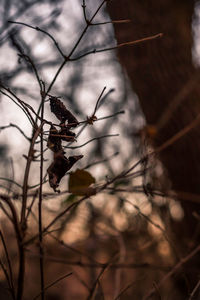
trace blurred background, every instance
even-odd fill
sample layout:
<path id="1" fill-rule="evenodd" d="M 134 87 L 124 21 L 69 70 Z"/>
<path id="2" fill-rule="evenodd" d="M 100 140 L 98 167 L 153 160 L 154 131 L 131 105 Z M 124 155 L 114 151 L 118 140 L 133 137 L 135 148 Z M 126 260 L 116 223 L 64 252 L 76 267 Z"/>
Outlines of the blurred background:
<path id="1" fill-rule="evenodd" d="M 115 181 L 110 190 L 97 194 L 73 209 L 59 220 L 52 230 L 45 235 L 44 243 L 45 279 L 46 286 L 69 272 L 73 273 L 46 290 L 46 299 L 199 299 L 199 211 L 200 196 L 199 123 L 199 1 L 164 0 L 160 1 L 119 0 L 106 2 L 93 21 L 107 24 L 91 25 L 74 53 L 74 58 L 94 49 L 105 49 L 123 43 L 162 33 L 163 37 L 136 45 L 124 47 L 115 50 L 92 54 L 68 63 L 63 69 L 49 94 L 60 98 L 80 122 L 92 115 L 98 98 L 105 86 L 106 88 L 96 114 L 97 118 L 114 115 L 86 126 L 80 126 L 73 131 L 78 134 L 77 142 L 65 144 L 67 155 L 85 155 L 72 169 L 80 168 L 89 171 L 99 185 L 116 176 L 138 162 L 132 173 Z M 40 91 L 30 62 L 24 59 L 25 54 L 33 61 L 42 80 L 48 87 L 63 59 L 52 41 L 46 34 L 23 25 L 8 23 L 14 21 L 38 27 L 52 35 L 64 53 L 70 53 L 86 25 L 82 0 L 37 1 L 1 1 L 0 61 L 1 65 L 0 80 L 4 86 L 8 87 L 22 100 L 30 105 L 37 111 L 40 99 Z M 0 143 L 0 188 L 1 194 L 10 196 L 16 208 L 20 210 L 21 204 L 20 194 L 29 143 L 32 129 L 24 113 L 7 97 L 1 94 Z M 61 195 L 53 194 L 47 181 L 43 187 L 44 198 L 43 205 L 45 226 L 61 211 L 80 197 L 65 192 L 68 188 L 68 174 L 62 180 L 60 185 Z M 40 291 L 38 241 L 27 246 L 26 281 L 24 299 L 33 299 Z M 29 179 L 30 211 L 28 237 L 34 236 L 38 224 L 37 209 L 37 192 L 39 180 L 39 160 L 32 163 Z M 18 255 L 15 235 L 10 220 L 1 210 L 1 229 L 7 242 L 14 273 L 14 281 L 17 276 Z M 89 20 L 101 2 L 87 0 L 85 12 Z M 2 269 L 0 292 L 1 299 L 10 299 Z M 45 120 L 59 123 L 50 111 L 49 102 L 45 102 Z M 44 167 L 45 173 L 52 160 L 52 151 L 44 151 Z M 152 156 L 149 152 L 162 146 L 174 136 L 170 144 Z M 6 257 L 2 247 L 0 260 L 6 264 Z M 128 20 L 124 23 L 110 23 L 110 20 Z M 49 126 L 44 126 L 48 135 Z M 95 138 L 85 146 L 81 145 Z M 120 135 L 101 138 L 113 134 Z M 82 146 L 75 149 L 70 146 Z"/>

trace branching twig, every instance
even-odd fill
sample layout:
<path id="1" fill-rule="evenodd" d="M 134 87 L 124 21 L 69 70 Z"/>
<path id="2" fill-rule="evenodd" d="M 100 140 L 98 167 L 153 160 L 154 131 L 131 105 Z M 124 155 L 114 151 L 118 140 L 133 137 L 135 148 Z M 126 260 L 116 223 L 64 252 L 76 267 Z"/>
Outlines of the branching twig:
<path id="1" fill-rule="evenodd" d="M 63 58 L 64 56 L 65 58 L 65 56 L 56 40 L 55 40 L 53 36 L 46 31 L 42 29 L 37 26 L 35 27 L 30 25 L 26 23 L 13 21 L 8 21 L 8 22 L 13 24 L 22 25 L 33 29 L 41 32 L 50 37 L 50 38 L 54 43 L 57 49 Z"/>
<path id="2" fill-rule="evenodd" d="M 3 235 L 2 231 L 0 229 L 0 237 L 2 241 L 2 243 L 6 257 L 6 258 L 8 265 L 9 274 L 8 279 L 6 275 L 6 277 L 8 281 L 10 288 L 10 289 L 13 299 L 15 299 L 15 291 L 14 287 L 13 274 L 12 267 L 8 251 L 6 243 L 4 238 Z"/>
<path id="3" fill-rule="evenodd" d="M 109 51 L 118 49 L 123 47 L 132 46 L 141 43 L 151 40 L 153 40 L 162 37 L 162 35 L 164 34 L 160 33 L 158 34 L 144 38 L 143 38 L 133 41 L 122 43 L 115 46 L 106 48 L 98 49 L 94 49 L 84 53 L 74 58 L 70 58 L 71 61 L 76 61 L 85 57 L 91 54 L 99 53 Z"/>
<path id="4" fill-rule="evenodd" d="M 97 285 L 100 279 L 105 271 L 109 266 L 110 265 L 112 260 L 114 259 L 112 257 L 111 261 L 106 264 L 105 265 L 99 273 L 99 274 L 95 281 L 94 282 L 94 283 L 87 298 L 87 300 L 93 299 L 92 298 L 94 293 Z"/>
<path id="5" fill-rule="evenodd" d="M 6 268 L 3 263 L 1 259 L 0 260 L 0 265 L 6 280 L 9 288 L 9 290 L 12 296 L 12 299 L 15 299 L 15 295 L 13 294 L 14 292 L 11 285 L 8 273 Z"/>
<path id="6" fill-rule="evenodd" d="M 0 131 L 5 129 L 13 127 L 17 129 L 18 129 L 19 132 L 29 141 L 30 141 L 30 138 L 27 136 L 26 135 L 22 129 L 17 125 L 12 123 L 8 124 L 10 125 L 2 126 L 0 127 Z"/>
<path id="7" fill-rule="evenodd" d="M 161 279 L 159 283 L 157 283 L 157 287 L 160 287 L 164 283 L 173 275 L 186 263 L 196 255 L 200 250 L 200 245 L 197 246 L 197 247 L 186 256 L 179 261 L 165 276 Z M 155 288 L 153 288 L 146 294 L 143 300 L 146 300 L 151 298 L 155 292 Z"/>
<path id="8" fill-rule="evenodd" d="M 199 280 L 192 291 L 190 295 L 188 300 L 192 300 L 195 295 L 195 294 L 200 287 L 200 280 Z"/>
<path id="9" fill-rule="evenodd" d="M 22 105 L 23 104 L 19 102 L 22 101 L 18 98 L 20 101 L 17 100 L 17 101 L 12 98 L 11 96 L 4 92 L 5 91 L 0 90 L 1 93 L 12 100 L 21 110 L 22 108 L 22 110 L 29 120 L 32 126 L 35 127 L 34 121 L 32 117 L 27 108 Z M 9 93 L 10 91 L 10 90 L 6 88 L 5 88 Z M 14 97 L 14 94 L 13 95 Z"/>

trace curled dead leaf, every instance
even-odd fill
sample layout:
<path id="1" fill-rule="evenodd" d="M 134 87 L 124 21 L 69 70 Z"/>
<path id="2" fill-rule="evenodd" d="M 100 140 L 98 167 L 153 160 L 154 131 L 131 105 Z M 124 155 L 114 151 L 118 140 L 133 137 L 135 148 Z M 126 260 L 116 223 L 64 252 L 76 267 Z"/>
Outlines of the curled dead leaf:
<path id="1" fill-rule="evenodd" d="M 76 156 L 72 156 L 68 158 L 64 156 L 64 152 L 62 151 L 60 151 L 54 154 L 54 160 L 47 170 L 47 172 L 49 175 L 49 183 L 52 188 L 53 188 L 55 192 L 57 188 L 58 187 L 61 180 L 68 170 L 70 170 L 73 165 L 80 159 L 84 156 L 82 155 Z"/>
<path id="2" fill-rule="evenodd" d="M 64 141 L 71 142 L 75 141 L 75 138 L 76 134 L 70 130 L 67 126 L 62 126 L 60 131 L 59 132 L 60 138 Z"/>
<path id="3" fill-rule="evenodd" d="M 62 150 L 61 139 L 59 137 L 59 133 L 56 128 L 52 125 L 51 126 L 49 134 L 47 143 L 47 147 L 54 152 L 58 152 Z"/>
<path id="4" fill-rule="evenodd" d="M 78 122 L 74 115 L 68 110 L 66 108 L 62 101 L 55 97 L 50 96 L 49 101 L 50 99 L 50 104 L 51 112 L 53 112 L 57 118 L 62 122 L 60 123 L 65 123 L 66 119 L 68 122 L 68 126 L 71 127 L 76 127 L 78 124 Z"/>

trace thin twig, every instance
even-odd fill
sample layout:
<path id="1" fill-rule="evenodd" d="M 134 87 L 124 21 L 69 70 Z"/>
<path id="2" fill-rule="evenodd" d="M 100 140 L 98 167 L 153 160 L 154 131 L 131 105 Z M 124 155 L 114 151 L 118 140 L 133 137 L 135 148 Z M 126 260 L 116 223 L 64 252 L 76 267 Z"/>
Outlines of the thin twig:
<path id="1" fill-rule="evenodd" d="M 60 281 L 72 275 L 73 273 L 71 272 L 69 273 L 68 273 L 60 277 L 48 285 L 44 287 L 44 290 L 42 291 L 37 295 L 32 299 L 35 300 L 43 293 L 41 292 L 43 292 L 47 290 L 48 289 L 53 286 Z"/>
<path id="2" fill-rule="evenodd" d="M 194 120 L 189 124 L 187 125 L 177 133 L 170 138 L 160 146 L 155 149 L 154 153 L 158 153 L 164 150 L 176 142 L 181 138 L 184 136 L 194 128 L 200 123 L 200 114 L 198 114 Z"/>
<path id="3" fill-rule="evenodd" d="M 21 300 L 22 298 L 24 282 L 24 273 L 25 261 L 25 257 L 24 248 L 22 242 L 23 238 L 22 236 L 21 229 L 19 221 L 17 212 L 11 200 L 10 201 L 10 197 L 6 196 L 2 197 L 1 195 L 1 198 L 9 207 L 12 214 L 12 221 L 16 236 L 17 244 L 18 248 L 19 260 L 18 282 L 17 289 L 17 294 L 16 298 L 17 300 Z"/>
<path id="4" fill-rule="evenodd" d="M 186 263 L 196 255 L 200 250 L 200 245 L 197 246 L 197 247 L 186 256 L 179 261 L 157 284 L 158 289 L 164 283 L 173 275 Z M 143 300 L 146 300 L 152 297 L 155 292 L 155 287 L 154 287 L 146 294 Z"/>
<path id="5" fill-rule="evenodd" d="M 99 105 L 99 103 L 103 95 L 105 90 L 106 90 L 106 87 L 104 87 L 98 99 L 97 100 L 94 110 L 93 114 L 91 115 L 94 116 L 95 116 L 97 110 Z"/>
<path id="6" fill-rule="evenodd" d="M 80 43 L 82 39 L 89 27 L 92 22 L 102 7 L 106 2 L 106 0 L 103 0 L 100 4 L 91 18 L 87 23 L 86 26 L 82 32 L 80 36 L 72 49 L 67 58 L 71 60 L 71 56 L 72 56 L 77 47 Z"/>
<path id="7" fill-rule="evenodd" d="M 199 78 L 200 76 L 199 69 L 188 81 L 178 93 L 172 100 L 164 111 L 159 118 L 157 122 L 156 127 L 157 130 L 161 130 L 169 121 L 174 112 L 175 112 L 182 103 L 186 98 L 189 94 L 190 95 L 193 90 L 199 82 Z"/>
<path id="8" fill-rule="evenodd" d="M 45 260 L 50 261 L 56 263 L 65 264 L 71 266 L 78 266 L 84 268 L 93 268 L 97 269 L 106 267 L 109 263 L 91 262 L 84 262 L 81 260 L 69 260 L 58 258 L 53 257 L 55 256 L 45 255 Z M 135 263 L 129 262 L 131 263 L 112 263 L 108 266 L 112 269 L 121 269 L 119 268 L 126 269 L 142 269 L 155 270 L 168 271 L 172 267 L 168 266 L 164 266 L 151 264 L 147 262 Z M 28 254 L 32 257 L 39 257 L 38 253 L 33 253 L 30 249 L 26 249 Z"/>
<path id="9" fill-rule="evenodd" d="M 99 273 L 99 274 L 95 281 L 94 282 L 94 283 L 87 298 L 87 300 L 91 300 L 93 296 L 97 285 L 104 272 L 108 267 L 110 264 L 110 262 L 108 262 L 102 269 Z"/>
<path id="10" fill-rule="evenodd" d="M 93 122 L 95 122 L 110 118 L 114 117 L 120 114 L 124 114 L 126 112 L 123 110 L 120 111 L 115 113 L 111 115 L 106 116 L 99 118 L 97 118 L 93 119 Z M 80 121 L 78 125 L 83 125 L 83 124 L 87 125 L 88 123 L 88 117 L 86 120 L 82 121 Z M 80 136 L 80 133 L 79 132 L 76 136 L 77 138 L 79 134 Z M 80 130 L 82 131 L 80 132 L 84 131 L 82 130 L 86 128 L 84 128 Z M 93 114 L 91 118 L 94 116 Z M 57 124 L 54 125 L 58 126 Z M 90 121 L 90 118 L 89 119 Z"/>
<path id="11" fill-rule="evenodd" d="M 47 230 L 47 234 L 63 247 L 64 247 L 71 250 L 72 251 L 80 255 L 81 256 L 87 257 L 87 258 L 95 263 L 97 263 L 97 261 L 91 256 L 86 253 L 83 252 L 69 245 L 62 240 L 60 240 L 50 232 L 48 231 Z"/>
<path id="12" fill-rule="evenodd" d="M 115 46 L 101 49 L 94 49 L 84 53 L 74 58 L 70 58 L 71 61 L 76 61 L 91 54 L 99 53 L 109 51 L 118 49 L 123 47 L 132 46 L 141 43 L 151 40 L 153 40 L 161 37 L 164 35 L 161 33 L 154 35 L 144 38 L 143 38 L 133 41 L 122 43 Z"/>
<path id="13" fill-rule="evenodd" d="M 81 145 L 77 146 L 66 146 L 63 148 L 71 149 L 75 149 L 80 148 L 95 140 L 99 140 L 104 138 L 115 137 L 119 136 L 119 134 L 108 134 L 110 135 L 106 135 L 98 137 L 93 138 L 90 140 Z"/>
<path id="14" fill-rule="evenodd" d="M 122 295 L 130 288 L 135 284 L 140 281 L 144 280 L 144 276 L 143 278 L 135 280 L 129 284 L 124 288 L 120 291 L 120 293 L 113 299 L 116 300 L 120 300 Z"/>
<path id="15" fill-rule="evenodd" d="M 118 112 L 117 112 L 111 115 L 105 116 L 106 117 L 97 118 L 97 120 L 95 120 L 95 122 L 98 121 L 110 118 L 114 117 L 120 114 L 124 114 L 126 112 L 123 110 Z"/>
<path id="16" fill-rule="evenodd" d="M 29 113 L 27 109 L 20 103 L 17 102 L 19 101 L 14 100 L 11 96 L 1 90 L 0 91 L 1 93 L 13 101 L 24 113 L 27 117 L 33 127 L 34 127 L 34 121 L 32 117 Z M 8 89 L 7 91 L 9 92 Z"/>
<path id="17" fill-rule="evenodd" d="M 82 6 L 83 10 L 83 13 L 86 24 L 88 23 L 88 20 L 86 14 L 86 7 L 85 0 L 83 0 Z"/>
<path id="18" fill-rule="evenodd" d="M 9 277 L 7 270 L 3 263 L 1 259 L 0 260 L 0 265 L 3 272 L 9 288 L 9 290 L 11 294 L 13 299 L 15 299 L 13 294 L 14 290 L 13 292 Z"/>
<path id="19" fill-rule="evenodd" d="M 199 288 L 200 286 L 200 280 L 199 280 L 192 291 L 188 300 L 192 300 L 195 295 L 195 294 Z"/>
<path id="20" fill-rule="evenodd" d="M 75 44 L 72 48 L 69 54 L 70 55 L 65 56 L 65 58 L 64 60 L 57 71 L 48 88 L 46 92 L 46 95 L 50 92 L 58 76 L 67 62 L 71 61 L 71 57 L 77 48 L 80 43 L 82 39 L 85 35 L 91 23 L 95 17 L 98 13 L 99 11 L 106 2 L 106 0 L 103 0 L 100 4 L 91 18 L 86 25 L 86 26 L 83 30 Z"/>
<path id="21" fill-rule="evenodd" d="M 58 220 L 73 208 L 79 205 L 85 200 L 89 198 L 89 196 L 83 196 L 81 199 L 76 202 L 75 202 L 70 205 L 56 216 L 44 229 L 43 227 L 43 233 L 47 232 Z M 38 234 L 35 235 L 31 238 L 25 241 L 24 241 L 23 245 L 26 246 L 31 243 L 37 238 L 38 238 Z"/>
<path id="22" fill-rule="evenodd" d="M 101 164 L 110 160 L 120 154 L 118 153 L 120 152 L 115 152 L 115 153 L 108 157 L 102 160 L 96 161 L 89 164 L 84 167 L 83 169 L 87 169 L 94 166 L 98 164 Z"/>
<path id="23" fill-rule="evenodd" d="M 1 89 L 0 92 L 3 94 L 8 97 L 17 105 L 21 108 L 30 121 L 31 124 L 35 130 L 37 129 L 37 125 L 29 111 L 30 110 L 36 117 L 36 121 L 37 119 L 41 120 L 41 118 L 34 110 L 30 105 L 23 101 L 14 94 L 10 89 L 3 86 L 2 88 L 3 88 L 13 96 L 17 101 L 17 102 L 9 95 L 4 92 Z M 50 122 L 44 119 L 44 123 L 51 125 L 52 125 L 52 122 Z"/>
<path id="24" fill-rule="evenodd" d="M 90 288 L 86 282 L 82 279 L 78 273 L 79 272 L 75 272 L 73 269 L 73 274 L 78 280 L 87 290 L 89 292 L 90 292 Z"/>
<path id="25" fill-rule="evenodd" d="M 5 129 L 13 127 L 17 129 L 18 129 L 19 132 L 29 141 L 30 141 L 30 138 L 27 136 L 26 135 L 22 129 L 17 125 L 12 123 L 8 124 L 10 125 L 2 126 L 0 127 L 0 131 Z"/>
<path id="26" fill-rule="evenodd" d="M 58 220 L 73 208 L 79 205 L 84 201 L 89 198 L 89 195 L 85 195 L 87 196 L 84 196 L 79 200 L 78 201 L 73 203 L 70 205 L 56 216 L 43 230 L 43 234 L 44 233 L 49 230 L 49 228 L 55 224 Z M 126 171 L 121 172 L 120 174 L 116 176 L 112 179 L 107 181 L 105 184 L 98 188 L 96 192 L 98 193 L 106 189 L 107 187 L 118 179 L 127 174 L 139 165 L 144 159 L 145 158 L 142 158 Z M 31 238 L 26 241 L 24 241 L 23 245 L 26 246 L 34 241 L 38 236 L 38 233 Z"/>
<path id="27" fill-rule="evenodd" d="M 41 132 L 41 128 L 43 127 L 44 123 L 43 121 L 41 124 L 35 132 L 31 141 L 31 143 L 29 149 L 26 166 L 25 168 L 23 186 L 23 193 L 22 204 L 21 217 L 21 221 L 22 227 L 25 231 L 26 227 L 26 220 L 25 215 L 27 204 L 27 199 L 28 183 L 29 175 L 30 171 L 31 163 L 33 159 L 34 152 L 34 148 L 35 142 L 37 138 Z"/>
<path id="28" fill-rule="evenodd" d="M 17 186 L 22 189 L 22 185 L 21 185 L 15 181 L 11 179 L 2 177 L 0 177 L 0 180 L 6 181 L 16 185 Z"/>
<path id="29" fill-rule="evenodd" d="M 124 24 L 132 22 L 130 19 L 124 19 L 122 20 L 113 20 L 104 22 L 94 23 L 90 24 L 93 26 L 101 25 L 112 24 Z"/>
<path id="30" fill-rule="evenodd" d="M 9 276 L 9 280 L 11 291 L 11 293 L 14 300 L 15 298 L 15 291 L 14 286 L 13 275 L 11 263 L 7 247 L 2 231 L 0 229 L 0 237 L 2 241 L 2 243 L 6 257 L 7 262 L 8 264 Z"/>
<path id="31" fill-rule="evenodd" d="M 19 55 L 22 57 L 31 64 L 33 70 L 37 81 L 41 92 L 42 89 L 42 84 L 40 79 L 39 76 L 37 69 L 32 59 L 27 55 L 25 55 L 24 53 Z"/>
<path id="32" fill-rule="evenodd" d="M 10 222 L 13 223 L 12 217 L 10 216 L 8 212 L 5 208 L 2 202 L 0 202 L 0 207 Z M 0 196 L 0 200 L 2 198 L 1 194 Z"/>
<path id="33" fill-rule="evenodd" d="M 27 221 L 30 213 L 31 213 L 33 205 L 34 205 L 36 198 L 38 194 L 38 190 L 36 190 L 33 195 L 32 198 L 33 196 L 32 201 L 29 207 L 27 207 L 27 212 L 28 210 L 26 217 L 26 223 Z"/>
<path id="34" fill-rule="evenodd" d="M 30 25 L 26 23 L 13 21 L 8 21 L 8 23 L 16 24 L 18 25 L 22 25 L 27 27 L 41 32 L 50 37 L 50 38 L 54 43 L 57 49 L 63 58 L 64 56 L 65 58 L 65 56 L 60 47 L 59 46 L 59 45 L 52 35 L 50 34 L 46 31 L 42 29 L 37 26 L 35 27 Z"/>

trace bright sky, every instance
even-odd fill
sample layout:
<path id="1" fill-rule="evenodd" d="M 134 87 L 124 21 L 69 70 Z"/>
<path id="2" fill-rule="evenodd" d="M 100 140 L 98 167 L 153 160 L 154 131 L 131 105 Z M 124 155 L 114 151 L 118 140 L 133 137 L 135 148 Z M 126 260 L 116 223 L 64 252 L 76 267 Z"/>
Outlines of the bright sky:
<path id="1" fill-rule="evenodd" d="M 73 96 L 84 115 L 80 119 L 85 118 L 92 113 L 98 97 L 105 85 L 108 90 L 114 88 L 115 92 L 110 96 L 108 101 L 98 110 L 97 117 L 101 117 L 109 114 L 110 110 L 112 111 L 112 105 L 117 103 L 121 100 L 122 92 L 120 87 L 123 85 L 123 78 L 120 73 L 121 67 L 115 60 L 113 53 L 107 52 L 89 56 L 83 60 L 83 67 L 81 70 L 81 82 L 73 92 Z M 72 47 L 80 35 L 80 33 L 85 25 L 83 17 L 83 13 L 80 0 L 69 0 L 63 2 L 61 7 L 62 11 L 58 17 L 58 22 L 60 26 L 59 30 L 50 29 L 50 33 L 55 37 L 64 52 L 69 53 Z M 32 51 L 33 55 L 43 62 L 54 59 L 55 49 L 53 44 L 48 37 L 29 28 L 22 27 L 22 36 L 27 43 L 32 46 Z M 28 144 L 15 128 L 3 130 L 0 135 L 0 142 L 7 143 L 10 149 L 8 156 L 12 156 L 15 164 L 16 172 L 16 177 L 20 177 L 20 171 L 25 161 L 21 154 L 27 154 Z M 3 97 L 1 104 L 1 111 L 0 126 L 4 126 L 10 123 L 14 123 L 21 127 L 27 135 L 31 133 L 30 123 L 24 114 L 10 99 Z M 23 100 L 32 106 L 36 111 L 38 104 L 39 90 L 36 82 L 29 73 L 23 73 L 12 82 L 13 86 L 25 88 L 30 94 L 25 96 L 22 92 L 18 92 L 18 96 Z M 38 26 L 35 19 L 40 17 L 43 21 L 41 27 L 48 23 L 51 15 L 51 8 L 44 3 L 39 6 L 35 7 L 33 11 L 28 12 L 24 17 L 17 19 L 17 21 L 23 21 L 34 26 Z M 70 92 L 70 80 L 73 78 L 75 70 L 80 66 L 77 62 L 64 69 L 56 82 L 55 87 L 52 92 L 59 96 L 61 93 Z M 3 70 L 13 70 L 18 64 L 18 55 L 10 48 L 8 42 L 1 48 L 0 65 Z M 105 25 L 98 28 L 98 34 L 89 35 L 86 39 L 89 44 L 88 46 L 91 50 L 92 44 L 99 45 L 104 44 L 108 41 L 108 37 L 113 34 L 111 25 Z M 123 155 L 128 155 L 131 150 L 131 145 L 123 138 L 124 134 L 121 130 L 120 122 L 126 123 L 128 128 L 128 116 L 127 114 L 120 119 L 122 120 L 117 119 L 113 128 L 108 128 L 108 133 L 120 133 L 121 136 L 118 144 L 122 143 L 121 151 Z M 194 41 L 194 56 L 197 63 L 199 61 L 200 53 L 200 26 L 193 27 L 195 40 Z M 41 77 L 48 85 L 53 77 L 57 69 L 52 67 L 42 72 Z M 79 139 L 77 144 L 80 144 L 89 139 L 89 134 L 86 130 Z M 108 16 L 100 12 L 95 22 L 108 20 Z M 98 0 L 93 1 L 87 1 L 88 5 L 92 10 L 96 8 Z M 81 149 L 86 159 L 90 149 L 91 143 L 89 145 Z M 104 122 L 96 122 L 95 127 L 100 134 Z M 107 155 L 111 155 L 114 151 L 110 144 L 105 147 Z M 46 105 L 46 118 L 52 118 L 48 105 Z M 120 104 L 119 109 L 128 110 L 127 105 Z M 200 9 L 196 6 L 196 14 L 200 17 Z M 133 94 L 128 94 L 131 100 L 133 105 Z M 114 37 L 111 44 L 115 44 Z M 68 107 L 70 110 L 70 102 L 68 102 Z M 122 140 L 126 144 L 125 148 L 122 142 Z M 43 38 L 39 41 L 38 36 Z M 117 166 L 120 168 L 120 161 Z M 13 25 L 14 29 L 18 25 Z M 36 181 L 33 175 L 33 181 Z"/>
<path id="2" fill-rule="evenodd" d="M 106 52 L 89 56 L 82 61 L 83 65 L 81 77 L 82 80 L 73 94 L 83 114 L 82 118 L 90 115 L 94 109 L 98 97 L 105 85 L 107 87 L 107 91 L 114 88 L 116 91 L 110 96 L 108 101 L 98 110 L 97 117 L 102 117 L 109 114 L 112 109 L 112 103 L 115 104 L 120 101 L 122 92 L 120 88 L 122 81 L 119 71 L 121 67 L 118 62 L 112 63 L 114 58 L 113 53 Z M 58 18 L 58 22 L 61 27 L 57 30 L 51 30 L 49 31 L 56 39 L 64 52 L 69 53 L 85 25 L 83 17 L 83 13 L 80 0 L 69 0 L 62 3 L 62 11 Z M 28 144 L 24 138 L 14 127 L 1 132 L 0 137 L 0 141 L 5 142 L 9 145 L 10 150 L 8 156 L 12 156 L 14 162 L 16 179 L 21 177 L 20 172 L 25 161 L 21 154 L 27 154 Z M 53 59 L 55 54 L 54 44 L 50 41 L 48 37 L 29 28 L 23 26 L 21 35 L 28 44 L 31 45 L 32 53 L 38 59 L 43 62 Z M 1 105 L 3 118 L 0 119 L 0 126 L 4 126 L 10 123 L 14 123 L 24 130 L 27 135 L 31 135 L 31 127 L 27 118 L 21 110 L 7 97 L 3 97 Z M 16 94 L 24 101 L 31 105 L 37 111 L 39 94 L 38 85 L 30 73 L 23 73 L 12 82 L 13 86 L 24 88 L 28 91 L 29 95 L 24 95 L 23 91 Z M 59 95 L 70 89 L 70 81 L 78 67 L 77 62 L 64 69 L 55 84 L 52 94 Z M 35 16 L 44 20 L 40 27 L 43 28 L 47 24 L 51 14 L 50 8 L 45 4 L 36 7 L 33 11 L 15 21 L 25 22 L 34 26 L 39 26 L 35 22 Z M 91 49 L 92 45 L 103 45 L 110 46 L 107 42 L 109 37 L 113 34 L 111 25 L 98 26 L 98 34 L 90 34 L 85 38 L 89 44 L 83 47 Z M 14 68 L 18 65 L 18 55 L 10 48 L 8 42 L 3 47 L 0 59 L 1 67 L 6 70 Z M 41 77 L 48 85 L 51 81 L 58 67 L 52 68 L 46 68 Z M 123 134 L 116 118 L 116 120 L 114 128 L 108 128 L 108 133 L 121 133 L 121 136 L 118 145 L 123 139 Z M 76 144 L 81 144 L 90 138 L 88 131 L 84 131 Z M 92 160 L 87 156 L 92 145 L 91 144 L 81 149 L 87 161 Z M 101 13 L 95 19 L 96 22 L 108 20 L 108 16 Z M 95 123 L 95 127 L 101 136 L 101 126 L 106 123 L 103 121 Z M 89 7 L 93 9 L 97 8 L 97 1 L 87 1 Z M 108 156 L 115 152 L 113 148 L 108 145 L 106 148 L 106 155 Z M 46 108 L 46 118 L 53 119 L 47 103 Z M 126 148 L 121 150 L 127 155 L 129 147 L 128 141 L 126 141 Z M 34 183 L 38 176 L 36 172 L 31 178 Z M 119 110 L 127 108 L 120 104 Z M 63 82 L 69 82 L 69 85 L 63 86 Z M 114 37 L 110 44 L 115 45 Z M 129 121 L 122 116 L 123 122 Z M 38 36 L 43 38 L 39 41 Z M 15 28 L 19 25 L 12 25 Z M 121 167 L 119 161 L 118 168 Z M 77 51 L 81 50 L 78 47 Z"/>

